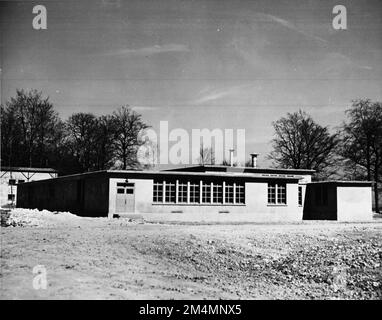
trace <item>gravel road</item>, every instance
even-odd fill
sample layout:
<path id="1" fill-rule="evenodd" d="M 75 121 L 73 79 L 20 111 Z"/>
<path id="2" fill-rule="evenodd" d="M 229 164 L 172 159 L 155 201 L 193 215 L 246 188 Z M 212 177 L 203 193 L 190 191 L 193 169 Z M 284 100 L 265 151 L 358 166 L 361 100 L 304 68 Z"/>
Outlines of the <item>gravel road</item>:
<path id="1" fill-rule="evenodd" d="M 40 212 L 38 223 L 15 223 L 13 227 L 1 227 L 1 299 L 382 299 L 382 220 L 366 223 L 306 222 L 292 224 L 242 224 L 238 225 L 220 224 L 200 225 L 158 224 L 130 221 L 126 219 L 83 218 L 66 216 L 66 218 L 42 218 Z M 32 270 L 38 264 L 46 269 L 47 289 L 33 289 L 34 274 Z"/>

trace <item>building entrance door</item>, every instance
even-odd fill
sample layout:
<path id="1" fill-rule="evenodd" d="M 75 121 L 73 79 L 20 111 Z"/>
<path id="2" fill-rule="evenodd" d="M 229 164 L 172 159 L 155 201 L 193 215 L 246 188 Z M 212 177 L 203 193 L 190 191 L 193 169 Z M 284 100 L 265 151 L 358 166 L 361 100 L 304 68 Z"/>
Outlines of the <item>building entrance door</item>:
<path id="1" fill-rule="evenodd" d="M 116 213 L 134 213 L 135 209 L 135 184 L 133 183 L 117 183 L 116 205 Z"/>

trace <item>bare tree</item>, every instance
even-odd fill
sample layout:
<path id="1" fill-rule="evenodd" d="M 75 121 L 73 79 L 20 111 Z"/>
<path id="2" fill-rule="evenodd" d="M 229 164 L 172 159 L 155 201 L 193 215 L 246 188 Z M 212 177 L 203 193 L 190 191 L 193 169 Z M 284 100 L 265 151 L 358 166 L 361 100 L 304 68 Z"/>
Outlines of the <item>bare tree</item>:
<path id="1" fill-rule="evenodd" d="M 275 133 L 275 137 L 272 142 L 273 144 L 273 150 L 267 158 L 273 160 L 276 165 L 283 168 L 306 169 L 312 169 L 317 171 L 318 177 L 326 177 L 332 173 L 329 170 L 335 160 L 335 149 L 338 143 L 338 139 L 336 134 L 330 134 L 327 127 L 323 127 L 318 124 L 307 114 L 300 110 L 299 112 L 291 113 L 273 123 Z"/>
<path id="2" fill-rule="evenodd" d="M 96 153 L 97 133 L 98 127 L 97 119 L 92 113 L 75 113 L 69 117 L 66 123 L 66 136 L 65 143 L 70 149 L 72 154 L 75 158 L 82 172 L 93 170 L 96 165 L 95 163 Z"/>
<path id="3" fill-rule="evenodd" d="M 114 139 L 117 128 L 115 119 L 110 115 L 104 115 L 97 118 L 97 126 L 95 135 L 96 143 L 95 147 L 96 151 L 96 170 L 104 170 L 108 169 L 113 166 L 114 154 Z"/>
<path id="4" fill-rule="evenodd" d="M 231 166 L 231 164 L 229 160 L 225 159 L 223 159 L 223 161 L 221 163 L 222 166 L 227 166 L 227 167 Z M 238 167 L 239 165 L 240 164 L 236 161 L 235 160 L 232 164 L 233 167 Z"/>
<path id="5" fill-rule="evenodd" d="M 42 93 L 31 89 L 28 93 L 23 90 L 16 90 L 16 96 L 11 98 L 1 109 L 2 143 L 2 150 L 7 153 L 2 155 L 2 160 L 9 165 L 28 166 L 45 166 L 49 163 L 50 154 L 52 151 L 50 147 L 54 140 L 55 132 L 60 121 L 56 112 L 54 111 L 53 106 L 49 101 L 49 97 L 43 98 Z"/>
<path id="6" fill-rule="evenodd" d="M 215 158 L 213 149 L 210 147 L 204 147 L 203 142 L 200 147 L 198 163 L 199 162 L 200 165 L 212 164 L 211 165 L 215 164 Z"/>
<path id="7" fill-rule="evenodd" d="M 140 132 L 149 127 L 141 120 L 141 115 L 132 110 L 129 106 L 123 106 L 112 114 L 115 122 L 116 128 L 114 140 L 114 152 L 116 160 L 121 161 L 122 165 L 121 169 L 125 170 L 129 167 L 136 167 L 139 163 L 137 156 L 138 148 L 145 143 L 145 142 L 140 139 Z"/>
<path id="8" fill-rule="evenodd" d="M 343 123 L 341 130 L 341 137 L 340 154 L 344 157 L 347 168 L 352 168 L 354 174 L 360 176 L 363 170 L 363 175 L 367 180 L 375 182 L 374 188 L 375 210 L 379 212 L 379 205 L 378 184 L 382 182 L 382 102 L 373 102 L 369 99 L 360 99 L 353 101 L 351 108 L 345 111 L 350 121 Z"/>

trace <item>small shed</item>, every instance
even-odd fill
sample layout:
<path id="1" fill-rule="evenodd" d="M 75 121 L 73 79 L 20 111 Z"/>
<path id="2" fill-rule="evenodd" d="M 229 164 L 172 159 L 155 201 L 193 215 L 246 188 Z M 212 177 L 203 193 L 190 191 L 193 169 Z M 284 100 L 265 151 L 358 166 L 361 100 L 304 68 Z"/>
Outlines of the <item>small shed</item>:
<path id="1" fill-rule="evenodd" d="M 372 219 L 372 183 L 363 181 L 328 181 L 324 182 L 316 182 L 308 183 L 306 187 L 303 215 L 303 220 L 327 220 L 350 221 L 366 221 Z"/>

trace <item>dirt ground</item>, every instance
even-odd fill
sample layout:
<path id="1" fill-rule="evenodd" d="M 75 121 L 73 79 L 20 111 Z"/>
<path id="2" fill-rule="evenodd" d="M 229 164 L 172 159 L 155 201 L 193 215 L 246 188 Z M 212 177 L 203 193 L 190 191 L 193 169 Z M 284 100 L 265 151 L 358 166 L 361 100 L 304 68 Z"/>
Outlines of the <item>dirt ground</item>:
<path id="1" fill-rule="evenodd" d="M 1 299 L 382 299 L 382 220 L 366 223 L 304 222 L 293 224 L 228 224 L 192 225 L 140 223 L 125 219 L 77 218 L 41 226 L 1 227 Z M 32 268 L 41 264 L 46 270 L 47 289 L 33 289 L 34 274 Z"/>

